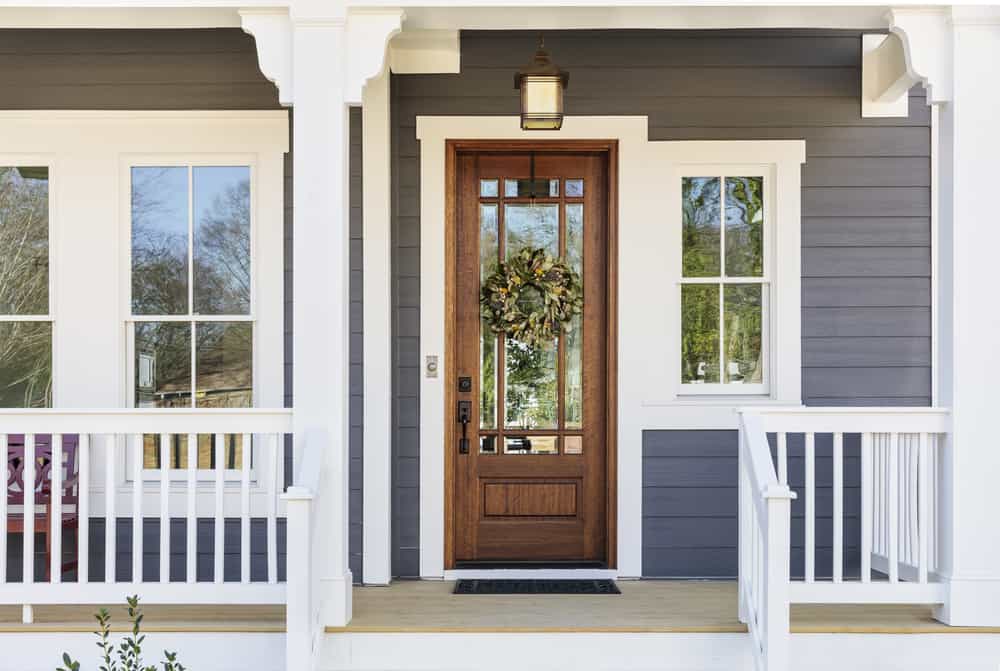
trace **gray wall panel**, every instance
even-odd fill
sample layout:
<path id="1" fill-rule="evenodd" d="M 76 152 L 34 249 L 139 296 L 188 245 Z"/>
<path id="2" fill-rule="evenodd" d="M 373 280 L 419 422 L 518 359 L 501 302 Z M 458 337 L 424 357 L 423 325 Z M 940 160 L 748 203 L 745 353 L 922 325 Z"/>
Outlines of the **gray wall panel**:
<path id="1" fill-rule="evenodd" d="M 930 114 L 921 89 L 911 91 L 909 118 L 865 119 L 860 116 L 860 34 L 854 31 L 787 31 L 665 32 L 648 31 L 556 32 L 545 35 L 555 61 L 573 74 L 565 103 L 569 114 L 648 115 L 653 140 L 805 139 L 808 158 L 803 170 L 803 400 L 814 405 L 926 405 L 930 395 Z M 395 422 L 395 575 L 416 575 L 413 513 L 402 514 L 401 499 L 410 500 L 415 490 L 419 399 L 412 383 L 419 374 L 419 145 L 415 137 L 415 115 L 517 114 L 518 104 L 509 77 L 534 50 L 534 34 L 468 31 L 462 35 L 462 74 L 393 76 Z M 651 576 L 731 576 L 735 574 L 735 437 L 725 432 L 649 431 L 644 433 L 644 523 L 643 572 Z M 821 566 L 830 566 L 829 549 L 820 548 Z M 802 556 L 798 549 L 792 558 L 801 572 Z"/>

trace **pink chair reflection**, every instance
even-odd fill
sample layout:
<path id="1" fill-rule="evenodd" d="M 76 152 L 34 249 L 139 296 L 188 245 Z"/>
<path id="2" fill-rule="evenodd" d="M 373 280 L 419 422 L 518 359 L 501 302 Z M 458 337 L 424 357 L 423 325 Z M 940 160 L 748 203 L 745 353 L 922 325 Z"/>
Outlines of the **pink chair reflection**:
<path id="1" fill-rule="evenodd" d="M 53 520 L 52 509 L 53 498 L 51 477 L 52 457 L 51 435 L 39 434 L 35 436 L 34 531 L 45 535 L 45 569 L 46 581 L 51 579 L 51 557 L 52 535 L 72 528 L 77 548 L 79 541 L 77 467 L 78 436 L 65 434 L 62 439 L 62 451 L 63 455 L 61 493 L 62 511 L 60 520 Z M 24 515 L 23 510 L 25 489 L 24 476 L 25 454 L 24 435 L 12 434 L 8 436 L 7 473 L 8 533 L 24 533 Z M 72 560 L 62 562 L 61 567 L 63 571 L 77 567 L 78 563 L 74 552 Z M 29 543 L 33 554 L 34 546 L 33 539 L 24 539 Z M 21 510 L 12 513 L 15 506 Z"/>

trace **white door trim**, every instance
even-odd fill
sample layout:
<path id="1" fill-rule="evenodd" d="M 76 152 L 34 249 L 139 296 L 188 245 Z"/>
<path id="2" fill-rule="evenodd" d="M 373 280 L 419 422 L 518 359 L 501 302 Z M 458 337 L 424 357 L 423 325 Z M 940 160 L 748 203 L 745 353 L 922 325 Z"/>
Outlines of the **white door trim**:
<path id="1" fill-rule="evenodd" d="M 617 139 L 618 145 L 618 290 L 620 298 L 649 295 L 650 289 L 672 286 L 679 275 L 680 254 L 668 251 L 678 247 L 681 209 L 664 208 L 665 188 L 680 163 L 752 163 L 774 165 L 778 206 L 776 229 L 782 262 L 773 280 L 779 287 L 776 310 L 781 314 L 774 355 L 780 357 L 770 395 L 764 397 L 732 396 L 704 398 L 680 396 L 671 374 L 675 344 L 672 327 L 676 301 L 657 289 L 655 299 L 662 302 L 660 309 L 650 310 L 648 301 L 618 300 L 617 537 L 617 576 L 638 577 L 642 569 L 642 431 L 660 429 L 736 429 L 734 408 L 756 403 L 800 404 L 800 275 L 799 268 L 800 202 L 800 169 L 805 156 L 804 140 L 697 142 L 649 142 L 646 116 L 568 117 L 560 131 L 543 134 L 521 131 L 518 117 L 417 116 L 415 132 L 420 143 L 420 220 L 421 224 L 420 357 L 443 356 L 445 345 L 445 168 L 446 140 L 532 140 Z M 444 492 L 445 378 L 422 376 L 420 382 L 420 576 L 427 578 L 444 578 Z M 652 358 L 650 352 L 666 353 Z"/>

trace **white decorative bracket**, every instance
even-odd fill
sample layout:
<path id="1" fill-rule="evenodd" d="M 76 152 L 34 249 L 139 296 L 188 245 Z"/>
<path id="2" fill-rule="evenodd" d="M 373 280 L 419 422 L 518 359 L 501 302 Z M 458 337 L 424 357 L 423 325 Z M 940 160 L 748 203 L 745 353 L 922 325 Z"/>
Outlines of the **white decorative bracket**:
<path id="1" fill-rule="evenodd" d="M 293 78 L 292 23 L 287 9 L 240 9 L 241 25 L 243 30 L 255 38 L 260 70 L 268 80 L 274 83 L 278 89 L 280 105 L 291 106 L 293 102 Z"/>
<path id="2" fill-rule="evenodd" d="M 862 36 L 862 90 L 861 105 L 862 117 L 907 117 L 909 113 L 909 89 L 919 81 L 907 68 L 902 40 L 897 35 L 867 34 Z"/>
<path id="3" fill-rule="evenodd" d="M 927 91 L 927 104 L 938 104 L 952 100 L 953 54 L 951 13 L 947 7 L 928 8 L 892 8 L 888 14 L 890 32 L 899 37 L 903 47 L 907 76 L 924 85 Z"/>
<path id="4" fill-rule="evenodd" d="M 362 104 L 362 92 L 367 81 L 380 75 L 386 66 L 389 41 L 402 30 L 402 25 L 405 14 L 401 8 L 378 8 L 348 11 L 347 21 L 345 86 L 344 90 L 345 100 L 348 104 L 358 105 Z"/>

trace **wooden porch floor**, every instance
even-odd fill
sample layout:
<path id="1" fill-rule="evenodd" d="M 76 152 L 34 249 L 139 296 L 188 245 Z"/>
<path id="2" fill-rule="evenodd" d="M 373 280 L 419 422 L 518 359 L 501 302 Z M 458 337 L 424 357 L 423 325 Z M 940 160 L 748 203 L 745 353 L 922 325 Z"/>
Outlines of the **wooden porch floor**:
<path id="1" fill-rule="evenodd" d="M 737 619 L 737 584 L 733 581 L 648 581 L 619 581 L 621 596 L 551 595 L 452 595 L 454 583 L 435 581 L 398 581 L 387 587 L 354 588 L 353 621 L 345 628 L 328 627 L 326 632 L 377 633 L 405 632 L 410 633 L 530 633 L 739 633 L 747 630 Z M 1000 633 L 1000 628 L 948 627 L 932 619 L 930 606 L 804 605 L 792 607 L 792 630 L 796 633 L 871 633 L 894 634 L 939 633 Z"/>
<path id="2" fill-rule="evenodd" d="M 619 581 L 621 596 L 545 595 L 488 596 L 452 594 L 454 583 L 437 581 L 398 581 L 387 587 L 355 587 L 354 592 L 354 618 L 348 627 L 328 627 L 327 633 L 599 633 L 739 633 L 747 630 L 736 618 L 736 583 L 719 581 Z M 792 607 L 793 633 L 932 634 L 1000 633 L 1000 627 L 948 627 L 932 619 L 930 606 L 802 605 Z M 285 631 L 284 606 L 145 606 L 144 630 L 150 632 L 212 632 L 279 633 Z M 0 633 L 29 632 L 92 632 L 95 624 L 93 614 L 97 606 L 35 606 L 35 623 L 22 624 L 20 606 L 0 606 Z M 128 631 L 128 622 L 124 607 L 112 607 L 114 631 Z"/>

